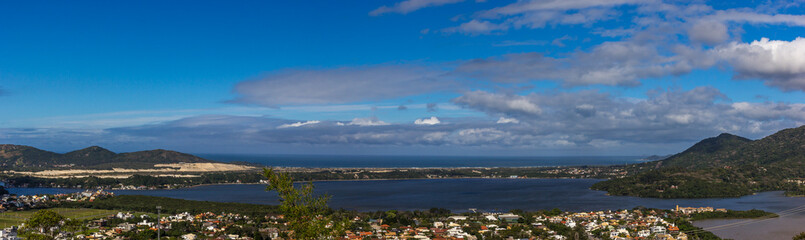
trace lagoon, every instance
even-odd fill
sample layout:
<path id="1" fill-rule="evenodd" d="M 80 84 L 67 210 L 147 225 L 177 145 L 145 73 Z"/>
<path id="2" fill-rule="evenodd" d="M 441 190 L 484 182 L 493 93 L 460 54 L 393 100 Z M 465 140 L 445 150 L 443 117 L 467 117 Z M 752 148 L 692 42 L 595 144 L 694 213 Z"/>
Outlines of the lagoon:
<path id="1" fill-rule="evenodd" d="M 334 208 L 363 211 L 395 210 L 426 210 L 434 207 L 449 209 L 456 212 L 464 212 L 471 208 L 487 211 L 507 211 L 512 209 L 533 210 L 558 208 L 567 211 L 587 211 L 629 209 L 641 206 L 652 208 L 671 209 L 677 205 L 692 207 L 707 206 L 737 210 L 759 209 L 772 212 L 779 212 L 796 208 L 805 205 L 805 198 L 785 197 L 782 192 L 765 192 L 738 198 L 690 199 L 658 199 L 618 196 L 607 196 L 605 192 L 590 190 L 591 185 L 602 180 L 590 179 L 420 179 L 414 180 L 327 181 L 315 182 L 316 193 L 332 195 L 329 205 Z M 278 205 L 276 193 L 264 191 L 265 186 L 256 184 L 230 184 L 228 185 L 209 185 L 173 190 L 141 190 L 113 191 L 117 194 L 130 195 L 147 195 L 196 200 Z M 805 213 L 796 211 L 781 218 L 716 230 L 719 236 L 737 239 L 758 239 L 757 236 L 770 236 L 762 239 L 790 239 L 794 234 L 805 230 Z M 10 192 L 18 194 L 28 194 L 79 191 L 72 189 L 25 188 L 10 188 Z M 703 227 L 715 226 L 740 220 L 711 220 L 695 223 Z"/>

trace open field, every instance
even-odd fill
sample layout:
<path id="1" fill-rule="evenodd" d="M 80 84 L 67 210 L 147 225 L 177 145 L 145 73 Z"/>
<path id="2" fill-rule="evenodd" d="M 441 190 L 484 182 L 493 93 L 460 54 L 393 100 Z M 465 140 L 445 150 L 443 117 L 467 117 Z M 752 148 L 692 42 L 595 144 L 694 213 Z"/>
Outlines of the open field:
<path id="1" fill-rule="evenodd" d="M 114 210 L 79 208 L 52 208 L 48 210 L 54 211 L 68 218 L 75 219 L 92 219 L 104 217 L 119 212 Z M 0 213 L 0 227 L 6 227 L 19 224 L 23 222 L 39 210 L 28 210 L 26 211 L 19 211 Z"/>

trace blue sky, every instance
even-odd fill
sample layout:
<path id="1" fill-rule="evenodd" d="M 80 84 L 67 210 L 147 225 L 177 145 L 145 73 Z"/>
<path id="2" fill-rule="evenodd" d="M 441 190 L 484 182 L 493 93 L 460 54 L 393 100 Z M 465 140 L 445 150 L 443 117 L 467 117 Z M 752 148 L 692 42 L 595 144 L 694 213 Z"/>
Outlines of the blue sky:
<path id="1" fill-rule="evenodd" d="M 5 114 L 0 115 L 0 143 L 23 144 L 61 152 L 97 144 L 118 151 L 164 148 L 196 153 L 496 155 L 635 155 L 675 153 L 701 139 L 728 132 L 756 139 L 805 122 L 805 39 L 800 38 L 805 26 L 805 1 L 671 1 L 649 0 L 561 0 L 479 1 L 468 0 L 399 0 L 391 1 L 245 1 L 235 4 L 217 1 L 60 2 L 54 1 L 0 2 L 0 100 Z"/>

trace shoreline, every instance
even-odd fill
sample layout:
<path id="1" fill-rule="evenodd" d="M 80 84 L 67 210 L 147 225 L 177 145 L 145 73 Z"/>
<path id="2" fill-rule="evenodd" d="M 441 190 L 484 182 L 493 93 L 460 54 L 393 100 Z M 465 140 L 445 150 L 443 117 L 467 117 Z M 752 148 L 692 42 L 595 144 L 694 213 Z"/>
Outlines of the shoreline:
<path id="1" fill-rule="evenodd" d="M 301 181 L 294 181 L 294 183 L 321 182 L 347 182 L 352 181 L 356 182 L 369 181 L 383 181 L 406 180 L 432 180 L 455 179 L 474 179 L 517 180 L 528 179 L 532 180 L 541 179 L 567 179 L 590 180 L 607 180 L 600 178 L 569 178 L 565 177 L 561 178 L 507 178 L 509 177 L 501 178 L 468 177 L 452 177 L 450 178 L 393 178 L 371 179 L 341 179 L 323 180 Z M 256 183 L 253 182 L 249 183 L 212 183 L 200 184 L 177 188 L 142 189 L 115 189 L 93 188 L 82 188 L 60 187 L 8 187 L 5 189 L 24 188 L 40 188 L 63 189 L 86 190 L 93 190 L 116 191 L 120 190 L 127 191 L 137 191 L 160 190 L 175 190 L 200 187 L 205 186 L 228 185 L 264 185 L 268 183 Z"/>

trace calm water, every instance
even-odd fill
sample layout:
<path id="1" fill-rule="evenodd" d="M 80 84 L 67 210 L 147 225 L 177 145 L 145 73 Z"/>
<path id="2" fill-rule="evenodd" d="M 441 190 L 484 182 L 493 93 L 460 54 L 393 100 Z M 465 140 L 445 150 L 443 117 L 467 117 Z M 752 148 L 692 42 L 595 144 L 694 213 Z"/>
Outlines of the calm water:
<path id="1" fill-rule="evenodd" d="M 677 204 L 684 206 L 709 206 L 739 210 L 758 209 L 776 212 L 805 204 L 805 198 L 791 198 L 783 196 L 781 192 L 766 192 L 738 198 L 702 199 L 658 199 L 616 196 L 607 196 L 605 192 L 589 190 L 589 186 L 601 180 L 589 179 L 436 179 L 432 180 L 339 181 L 314 182 L 317 193 L 326 193 L 332 196 L 330 207 L 366 211 L 395 209 L 403 210 L 428 209 L 434 207 L 446 208 L 456 211 L 465 211 L 469 208 L 476 208 L 486 210 L 500 210 L 517 209 L 532 210 L 558 208 L 571 211 L 630 209 L 639 206 L 670 209 Z M 232 185 L 212 185 L 173 190 L 113 191 L 117 194 L 159 196 L 194 200 L 264 204 L 278 204 L 276 193 L 264 191 L 264 185 L 248 184 L 234 184 Z M 10 188 L 11 193 L 22 194 L 49 193 L 80 191 L 72 189 L 25 188 Z"/>
<path id="2" fill-rule="evenodd" d="M 227 162 L 247 162 L 256 163 L 268 166 L 291 167 L 372 167 L 380 168 L 389 167 L 522 167 L 545 166 L 570 166 L 593 165 L 615 165 L 636 163 L 640 157 L 628 156 L 556 157 L 486 157 L 468 156 L 464 157 L 448 156 L 329 156 L 307 155 L 225 155 L 199 154 L 199 156 L 212 160 Z"/>
<path id="3" fill-rule="evenodd" d="M 473 208 L 489 211 L 504 211 L 512 209 L 535 210 L 557 208 L 569 211 L 581 211 L 631 209 L 639 206 L 668 209 L 672 208 L 676 205 L 697 207 L 708 206 L 738 210 L 760 209 L 772 212 L 780 212 L 805 205 L 805 198 L 796 198 L 786 197 L 780 192 L 766 192 L 739 198 L 701 199 L 656 199 L 615 196 L 607 196 L 604 192 L 589 190 L 590 186 L 600 180 L 584 179 L 440 179 L 432 180 L 341 181 L 315 182 L 316 192 L 331 194 L 330 207 L 363 211 L 386 210 L 392 209 L 403 210 L 423 210 L 435 207 L 445 208 L 460 212 Z M 239 185 L 213 185 L 173 190 L 114 191 L 118 194 L 131 195 L 147 195 L 196 200 L 266 204 L 278 204 L 277 195 L 271 192 L 264 192 L 264 185 L 237 184 Z M 789 239 L 795 234 L 805 230 L 805 213 L 797 213 L 772 220 L 755 221 L 713 231 L 721 236 L 736 239 Z M 10 192 L 17 194 L 59 193 L 81 191 L 75 189 L 28 188 L 10 188 Z M 716 220 L 695 223 L 703 227 L 718 226 L 742 220 Z"/>

